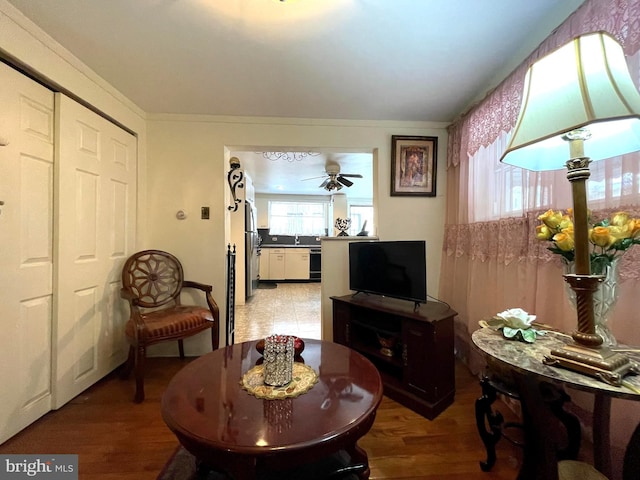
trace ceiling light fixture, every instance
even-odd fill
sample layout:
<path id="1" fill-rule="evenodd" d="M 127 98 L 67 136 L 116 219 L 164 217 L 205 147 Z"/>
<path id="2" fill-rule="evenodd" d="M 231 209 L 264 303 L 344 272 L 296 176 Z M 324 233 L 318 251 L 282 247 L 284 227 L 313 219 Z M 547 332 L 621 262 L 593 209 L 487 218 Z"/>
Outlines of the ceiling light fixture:
<path id="1" fill-rule="evenodd" d="M 321 154 L 318 152 L 294 152 L 274 151 L 269 152 L 255 152 L 261 154 L 265 158 L 272 161 L 285 160 L 289 162 L 300 161 L 309 156 L 317 156 Z"/>
<path id="2" fill-rule="evenodd" d="M 336 175 L 330 175 L 330 179 L 327 180 L 324 186 L 324 190 L 331 191 L 336 190 L 338 191 L 342 189 L 343 185 L 336 180 Z"/>

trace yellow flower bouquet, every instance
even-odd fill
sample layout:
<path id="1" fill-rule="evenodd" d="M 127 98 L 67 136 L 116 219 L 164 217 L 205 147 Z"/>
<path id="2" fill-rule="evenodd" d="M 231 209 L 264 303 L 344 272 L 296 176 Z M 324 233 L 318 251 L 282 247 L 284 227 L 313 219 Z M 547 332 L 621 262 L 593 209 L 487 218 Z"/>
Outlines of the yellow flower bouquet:
<path id="1" fill-rule="evenodd" d="M 616 257 L 623 255 L 626 250 L 635 244 L 640 244 L 640 219 L 630 217 L 626 212 L 620 211 L 608 218 L 597 222 L 590 222 L 591 226 L 589 230 L 589 241 L 591 245 L 590 258 L 592 274 L 603 274 Z M 542 222 L 536 228 L 536 239 L 543 241 L 550 241 L 553 245 L 547 248 L 552 252 L 560 255 L 568 262 L 573 262 L 575 254 L 573 215 L 572 209 L 568 209 L 566 213 L 559 211 L 549 210 L 537 218 Z"/>

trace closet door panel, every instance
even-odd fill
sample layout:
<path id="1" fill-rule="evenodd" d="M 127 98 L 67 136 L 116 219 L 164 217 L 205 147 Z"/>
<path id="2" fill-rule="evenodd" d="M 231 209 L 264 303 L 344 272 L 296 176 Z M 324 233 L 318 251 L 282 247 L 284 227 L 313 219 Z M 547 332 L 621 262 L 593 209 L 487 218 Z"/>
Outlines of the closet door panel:
<path id="1" fill-rule="evenodd" d="M 56 94 L 57 134 L 57 170 L 58 174 L 57 217 L 59 228 L 59 241 L 56 246 L 59 262 L 57 278 L 59 291 L 57 308 L 56 357 L 54 408 L 58 408 L 118 366 L 126 359 L 127 352 L 124 331 L 127 313 L 119 297 L 121 268 L 135 244 L 136 192 L 136 138 L 132 135 L 62 94 Z"/>
<path id="2" fill-rule="evenodd" d="M 0 63 L 0 165 L 0 237 L 0 328 L 2 332 L 0 353 L 0 444 L 50 410 L 52 401 L 51 384 L 53 277 L 53 245 L 54 95 L 51 91 L 4 64 Z"/>

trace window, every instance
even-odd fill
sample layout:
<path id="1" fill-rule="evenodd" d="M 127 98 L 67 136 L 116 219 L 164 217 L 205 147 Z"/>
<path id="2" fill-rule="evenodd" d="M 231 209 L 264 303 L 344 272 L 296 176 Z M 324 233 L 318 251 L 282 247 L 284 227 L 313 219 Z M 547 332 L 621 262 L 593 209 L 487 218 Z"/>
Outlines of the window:
<path id="1" fill-rule="evenodd" d="M 326 204 L 322 203 L 311 203 L 289 202 L 269 201 L 269 221 L 270 233 L 281 235 L 308 235 L 312 236 L 325 235 L 327 210 Z"/>
<path id="2" fill-rule="evenodd" d="M 500 163 L 499 159 L 507 147 L 510 133 L 503 131 L 490 144 L 482 146 L 473 153 L 469 153 L 469 162 L 465 167 L 468 171 L 461 170 L 461 175 L 468 183 L 461 185 L 461 189 L 469 192 L 468 201 L 460 210 L 463 215 L 467 215 L 470 223 L 496 220 L 501 218 L 522 216 L 528 212 L 545 210 L 550 208 L 564 210 L 572 205 L 571 185 L 567 178 L 567 167 L 545 172 L 534 172 Z M 639 154 L 636 152 L 626 155 L 594 162 L 590 166 L 590 176 L 586 184 L 589 208 L 593 210 L 609 209 L 638 204 L 640 197 L 640 169 Z M 494 112 L 491 118 L 478 115 L 473 135 L 480 136 L 486 127 L 487 136 L 499 115 Z M 628 57 L 627 62 L 633 79 L 636 86 L 640 85 L 640 51 Z M 566 153 L 567 161 L 571 153 L 567 145 Z M 504 96 L 505 101 L 510 97 Z"/>
<path id="3" fill-rule="evenodd" d="M 355 236 L 365 227 L 368 232 L 374 232 L 373 217 L 373 207 L 370 205 L 351 205 L 349 208 L 349 216 L 351 220 L 351 224 L 349 232 L 349 235 Z"/>
<path id="4" fill-rule="evenodd" d="M 567 168 L 550 171 L 536 172 L 500 163 L 499 156 L 508 134 L 504 134 L 487 148 L 482 148 L 475 154 L 469 157 L 469 175 L 466 187 L 469 192 L 469 201 L 467 208 L 470 223 L 476 222 L 493 221 L 501 218 L 522 216 L 527 212 L 554 209 L 565 210 L 572 205 L 571 185 L 567 178 Z M 636 205 L 640 196 L 640 165 L 637 161 L 637 153 L 590 163 L 590 176 L 586 185 L 590 210 L 598 210 L 627 205 Z"/>

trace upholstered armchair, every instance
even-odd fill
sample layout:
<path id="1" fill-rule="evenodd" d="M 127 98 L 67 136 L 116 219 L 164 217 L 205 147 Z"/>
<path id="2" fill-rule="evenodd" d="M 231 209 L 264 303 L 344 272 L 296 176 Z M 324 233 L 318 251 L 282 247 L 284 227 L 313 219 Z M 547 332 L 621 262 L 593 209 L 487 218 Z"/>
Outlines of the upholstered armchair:
<path id="1" fill-rule="evenodd" d="M 158 343 L 177 340 L 180 357 L 184 358 L 183 340 L 210 328 L 213 351 L 219 347 L 219 309 L 212 295 L 213 286 L 185 280 L 181 263 L 172 254 L 158 250 L 145 250 L 136 253 L 127 259 L 123 267 L 121 297 L 128 301 L 130 309 L 130 316 L 125 328 L 125 333 L 130 346 L 128 359 L 122 371 L 123 377 L 127 378 L 131 371 L 135 369 L 136 388 L 134 400 L 137 403 L 144 401 L 144 366 L 147 347 Z M 181 303 L 181 293 L 184 288 L 198 289 L 204 293 L 208 308 L 195 305 L 185 305 Z"/>

